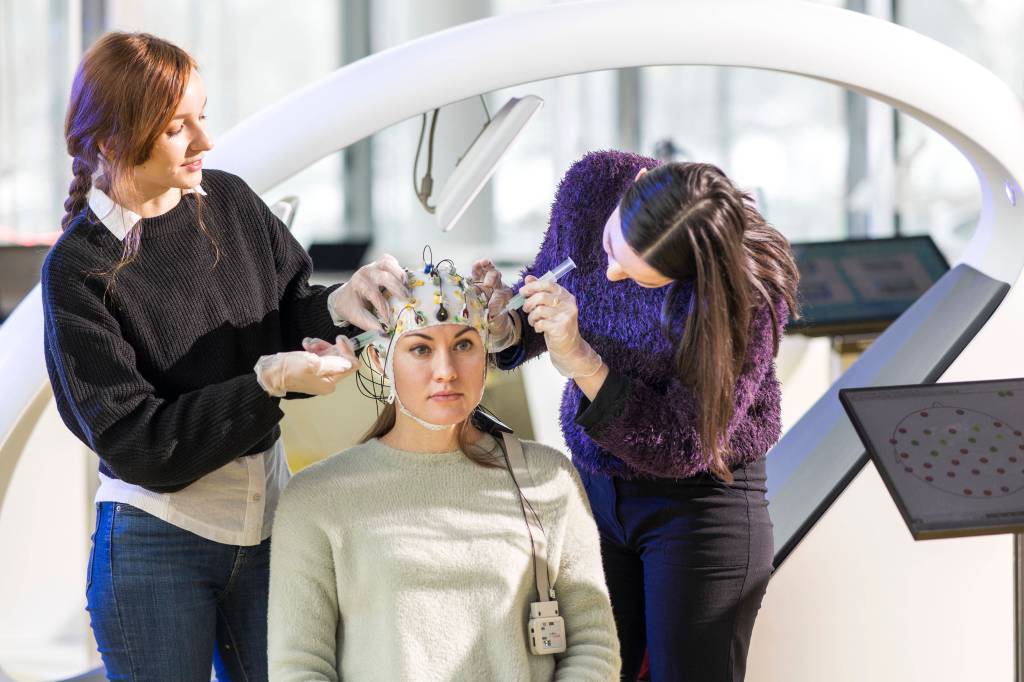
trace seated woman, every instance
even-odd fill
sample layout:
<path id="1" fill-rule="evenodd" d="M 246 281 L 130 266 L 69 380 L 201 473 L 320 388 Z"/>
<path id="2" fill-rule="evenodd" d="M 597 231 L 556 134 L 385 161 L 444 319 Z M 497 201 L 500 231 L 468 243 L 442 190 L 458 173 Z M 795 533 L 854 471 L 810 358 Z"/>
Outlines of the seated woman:
<path id="1" fill-rule="evenodd" d="M 367 351 L 381 378 L 375 397 L 385 404 L 375 424 L 359 445 L 303 470 L 288 484 L 275 517 L 271 564 L 269 619 L 270 680 L 618 680 L 620 665 L 615 627 L 602 569 L 598 534 L 574 466 L 562 453 L 538 443 L 521 441 L 527 471 L 516 467 L 516 439 L 506 443 L 497 428 L 486 434 L 476 417 L 488 368 L 488 336 L 485 307 L 478 291 L 446 262 L 407 275 L 411 299 L 391 301 L 392 326 Z M 534 653 L 528 638 L 554 623 L 552 603 L 564 620 L 564 654 Z M 549 580 L 552 594 L 539 596 L 540 584 Z"/>

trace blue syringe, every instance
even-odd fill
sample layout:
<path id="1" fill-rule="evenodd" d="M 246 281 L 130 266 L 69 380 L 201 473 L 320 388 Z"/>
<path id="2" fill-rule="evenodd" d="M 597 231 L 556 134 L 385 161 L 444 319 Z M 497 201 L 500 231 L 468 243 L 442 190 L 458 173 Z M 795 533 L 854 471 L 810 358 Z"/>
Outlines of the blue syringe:
<path id="1" fill-rule="evenodd" d="M 577 266 L 571 258 L 567 258 L 557 266 L 540 277 L 539 281 L 550 282 L 557 281 Z M 512 297 L 501 312 L 509 312 L 519 309 L 524 305 L 526 298 L 521 292 Z"/>

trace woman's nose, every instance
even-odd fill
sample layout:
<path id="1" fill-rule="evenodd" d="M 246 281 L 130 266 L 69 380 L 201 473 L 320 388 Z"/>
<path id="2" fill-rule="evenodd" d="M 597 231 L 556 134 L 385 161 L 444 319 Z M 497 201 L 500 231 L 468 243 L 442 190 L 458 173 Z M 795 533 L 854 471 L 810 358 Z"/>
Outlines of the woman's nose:
<path id="1" fill-rule="evenodd" d="M 452 381 L 457 375 L 454 359 L 449 351 L 443 350 L 436 353 L 434 357 L 434 379 L 440 381 Z"/>
<path id="2" fill-rule="evenodd" d="M 212 138 L 204 129 L 200 129 L 199 134 L 192 140 L 192 148 L 198 151 L 208 151 L 214 147 L 214 144 Z"/>
<path id="3" fill-rule="evenodd" d="M 606 273 L 606 278 L 610 281 L 619 281 L 627 278 L 629 276 L 618 263 L 610 260 Z"/>

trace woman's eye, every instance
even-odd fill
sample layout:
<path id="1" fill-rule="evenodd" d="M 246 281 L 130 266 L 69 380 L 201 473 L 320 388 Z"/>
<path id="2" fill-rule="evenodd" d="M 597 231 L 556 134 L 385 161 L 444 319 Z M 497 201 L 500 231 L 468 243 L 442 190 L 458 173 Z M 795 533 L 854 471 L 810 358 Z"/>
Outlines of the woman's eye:
<path id="1" fill-rule="evenodd" d="M 461 340 L 455 345 L 456 350 L 464 351 L 472 349 L 474 344 L 471 340 Z"/>
<path id="2" fill-rule="evenodd" d="M 410 353 L 417 356 L 424 356 L 429 354 L 430 350 L 427 346 L 423 345 L 418 345 L 410 348 Z"/>
<path id="3" fill-rule="evenodd" d="M 170 131 L 169 130 L 167 134 L 172 137 L 177 135 L 183 131 L 184 127 L 183 123 L 180 127 L 175 130 Z"/>

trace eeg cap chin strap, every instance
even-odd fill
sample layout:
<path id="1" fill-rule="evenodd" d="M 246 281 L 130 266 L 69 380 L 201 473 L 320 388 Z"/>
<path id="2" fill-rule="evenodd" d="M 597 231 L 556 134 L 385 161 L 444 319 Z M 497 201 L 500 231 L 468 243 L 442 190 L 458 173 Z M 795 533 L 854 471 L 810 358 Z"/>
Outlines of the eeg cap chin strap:
<path id="1" fill-rule="evenodd" d="M 414 414 L 405 407 L 398 395 L 392 380 L 388 402 L 396 402 L 399 411 L 404 415 L 412 419 L 421 426 L 432 431 L 440 431 L 449 428 L 450 425 L 435 424 L 422 419 Z"/>

